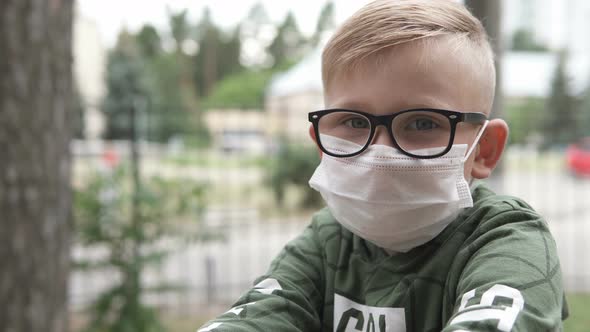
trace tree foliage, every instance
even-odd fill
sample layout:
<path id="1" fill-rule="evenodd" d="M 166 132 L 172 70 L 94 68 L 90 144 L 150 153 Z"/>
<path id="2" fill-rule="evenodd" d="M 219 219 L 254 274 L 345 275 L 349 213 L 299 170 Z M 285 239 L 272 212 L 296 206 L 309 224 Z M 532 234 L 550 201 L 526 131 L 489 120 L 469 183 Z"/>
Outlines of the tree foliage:
<path id="1" fill-rule="evenodd" d="M 165 51 L 162 45 L 163 41 L 159 34 L 152 26 L 146 25 L 136 35 L 126 32 L 121 33 L 117 44 L 110 54 L 107 67 L 107 94 L 101 107 L 107 116 L 107 129 L 104 137 L 111 139 L 128 139 L 130 124 L 128 115 L 129 107 L 141 105 L 139 119 L 145 124 L 140 135 L 156 141 L 166 141 L 175 136 L 185 136 L 197 141 L 202 145 L 208 145 L 209 135 L 203 123 L 198 102 L 198 95 L 194 79 L 190 55 L 185 54 L 180 46 L 171 51 Z M 189 28 L 183 25 L 186 13 L 170 13 L 171 30 L 175 31 L 175 45 L 185 43 L 187 39 L 186 34 Z"/>
<path id="2" fill-rule="evenodd" d="M 189 38 L 190 32 L 190 25 L 187 18 L 188 10 L 182 10 L 176 13 L 169 11 L 168 14 L 169 24 L 171 32 L 172 37 L 174 40 L 176 49 L 181 50 L 185 41 Z"/>
<path id="3" fill-rule="evenodd" d="M 305 48 L 305 39 L 299 30 L 296 20 L 292 12 L 289 12 L 279 27 L 276 36 L 268 48 L 269 52 L 273 59 L 273 66 L 276 67 L 283 65 L 284 63 L 293 61 L 299 58 L 303 55 Z"/>
<path id="4" fill-rule="evenodd" d="M 149 139 L 164 142 L 176 135 L 186 135 L 192 132 L 196 132 L 195 128 L 199 126 L 198 122 L 192 119 L 192 115 L 183 98 L 183 90 L 179 89 L 179 83 L 182 79 L 182 67 L 175 54 L 163 52 L 158 56 L 149 60 L 145 69 L 146 79 L 150 93 L 148 109 L 145 114 L 148 118 L 149 122 L 147 126 L 149 130 L 147 134 Z"/>
<path id="5" fill-rule="evenodd" d="M 102 110 L 107 116 L 106 132 L 105 135 L 107 138 L 116 139 L 128 138 L 130 125 L 128 115 L 129 110 L 139 100 L 147 100 L 149 97 L 141 61 L 138 55 L 138 49 L 133 36 L 124 30 L 119 36 L 117 46 L 111 52 L 108 57 L 106 76 L 107 93 L 102 105 Z"/>
<path id="6" fill-rule="evenodd" d="M 221 109 L 225 108 L 242 109 L 254 109 L 263 110 L 266 90 L 274 75 L 291 67 L 295 63 L 291 62 L 284 62 L 280 67 L 258 70 L 254 69 L 246 70 L 236 74 L 229 76 L 218 83 L 213 91 L 203 102 L 203 106 L 208 109 Z"/>
<path id="7" fill-rule="evenodd" d="M 517 51 L 542 52 L 548 51 L 547 47 L 539 43 L 535 40 L 533 35 L 531 31 L 526 29 L 519 29 L 514 32 L 512 39 L 512 50 Z"/>
<path id="8" fill-rule="evenodd" d="M 275 72 L 271 70 L 251 71 L 242 72 L 227 78 L 218 83 L 212 93 L 204 102 L 203 106 L 210 109 L 221 109 L 225 108 L 244 109 L 263 109 L 264 101 L 264 92 Z"/>
<path id="9" fill-rule="evenodd" d="M 193 60 L 195 77 L 199 88 L 198 90 L 199 96 L 206 96 L 211 93 L 216 83 L 229 75 L 234 74 L 242 70 L 242 66 L 240 62 L 241 44 L 239 27 L 229 34 L 227 34 L 220 30 L 211 20 L 209 10 L 205 9 L 203 13 L 202 18 L 196 29 L 198 37 L 199 51 Z"/>
<path id="10" fill-rule="evenodd" d="M 335 19 L 334 4 L 332 1 L 328 1 L 324 6 L 321 11 L 316 25 L 316 29 L 313 38 L 312 36 L 312 41 L 313 45 L 317 45 L 321 40 L 324 36 L 323 35 L 328 32 L 329 32 L 336 27 Z"/>
<path id="11" fill-rule="evenodd" d="M 577 114 L 576 122 L 578 126 L 578 135 L 583 136 L 590 136 L 590 85 L 584 93 L 582 97 L 582 102 L 580 103 L 580 107 Z"/>
<path id="12" fill-rule="evenodd" d="M 150 24 L 146 24 L 141 28 L 136 37 L 138 46 L 142 56 L 145 58 L 154 58 L 158 56 L 162 51 L 162 42 L 161 37 L 159 33 L 154 26 Z"/>
<path id="13" fill-rule="evenodd" d="M 577 135 L 576 114 L 578 105 L 577 100 L 571 91 L 570 82 L 571 80 L 566 71 L 567 56 L 567 52 L 560 52 L 551 84 L 551 91 L 546 103 L 545 108 L 543 126 L 544 131 L 543 136 L 545 140 L 544 146 L 562 145 L 572 141 Z"/>
<path id="14" fill-rule="evenodd" d="M 543 125 L 542 118 L 539 114 L 542 114 L 545 106 L 545 100 L 541 98 L 531 98 L 511 100 L 506 103 L 505 114 L 506 121 L 509 123 L 510 128 L 509 143 L 514 144 L 526 144 L 534 137 L 543 133 L 542 129 Z"/>
<path id="15" fill-rule="evenodd" d="M 320 161 L 318 150 L 314 147 L 297 145 L 290 143 L 284 139 L 280 139 L 279 152 L 275 155 L 271 170 L 266 179 L 266 183 L 273 190 L 276 200 L 281 204 L 285 204 L 285 194 L 290 186 L 298 188 L 303 192 L 302 198 L 298 205 L 305 208 L 316 208 L 322 205 L 323 201 L 319 193 L 313 189 L 309 187 L 308 182 Z"/>
<path id="16" fill-rule="evenodd" d="M 90 319 L 85 331 L 92 332 L 106 331 L 119 332 L 144 331 L 163 331 L 156 310 L 142 303 L 142 297 L 151 292 L 180 290 L 182 285 L 145 285 L 141 278 L 147 269 L 157 267 L 175 249 L 158 246 L 158 241 L 166 237 L 175 237 L 178 243 L 186 243 L 193 240 L 212 237 L 197 224 L 189 228 L 194 230 L 186 232 L 188 227 L 180 227 L 178 221 L 181 216 L 188 216 L 190 220 L 199 220 L 204 207 L 205 184 L 182 180 L 166 180 L 159 178 L 153 178 L 147 181 L 134 192 L 129 173 L 122 167 L 111 172 L 97 173 L 75 192 L 74 201 L 74 217 L 77 231 L 75 241 L 83 246 L 106 248 L 107 254 L 97 259 L 74 261 L 76 268 L 86 270 L 108 270 L 118 275 L 117 281 L 99 295 L 89 308 Z"/>
<path id="17" fill-rule="evenodd" d="M 272 66 L 272 60 L 267 48 L 273 40 L 276 28 L 272 23 L 264 6 L 259 1 L 250 9 L 247 15 L 240 24 L 240 39 L 243 44 L 249 46 L 242 49 L 240 56 L 240 62 L 250 69 L 264 69 Z"/>
<path id="18" fill-rule="evenodd" d="M 175 136 L 185 137 L 204 146 L 211 142 L 203 118 L 203 112 L 210 108 L 264 108 L 264 93 L 274 73 L 287 69 L 304 55 L 334 23 L 334 2 L 326 2 L 318 19 L 315 35 L 309 41 L 300 32 L 294 15 L 290 12 L 278 26 L 273 25 L 262 3 L 255 4 L 240 25 L 228 31 L 222 29 L 212 20 L 210 10 L 205 8 L 199 20 L 191 22 L 187 11 L 168 11 L 168 28 L 159 30 L 152 25 L 146 24 L 135 34 L 123 30 L 115 47 L 110 53 L 107 71 L 107 95 L 103 103 L 103 110 L 107 116 L 107 128 L 105 137 L 111 139 L 124 139 L 128 137 L 129 119 L 126 114 L 130 106 L 139 100 L 142 108 L 138 117 L 144 125 L 139 135 L 152 140 L 164 142 Z"/>

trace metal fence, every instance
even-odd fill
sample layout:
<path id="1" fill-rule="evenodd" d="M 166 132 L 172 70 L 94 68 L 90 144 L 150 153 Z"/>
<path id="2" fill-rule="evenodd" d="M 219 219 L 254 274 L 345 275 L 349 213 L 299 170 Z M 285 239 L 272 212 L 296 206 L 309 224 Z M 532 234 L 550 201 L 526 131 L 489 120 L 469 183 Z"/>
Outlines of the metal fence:
<path id="1" fill-rule="evenodd" d="M 249 193 L 242 191 L 235 191 L 233 199 L 208 206 L 203 216 L 205 222 L 224 236 L 223 240 L 192 243 L 175 252 L 159 267 L 146 271 L 142 278 L 145 284 L 173 283 L 187 286 L 181 291 L 163 292 L 146 296 L 144 300 L 149 303 L 188 315 L 193 314 L 197 308 L 213 308 L 209 315 L 219 314 L 251 286 L 254 279 L 266 271 L 271 260 L 289 240 L 297 236 L 310 221 L 310 212 L 298 212 L 294 210 L 281 216 L 268 216 L 262 208 L 245 204 L 231 204 Z M 566 290 L 570 292 L 590 292 L 590 261 L 585 256 L 590 250 L 590 245 L 587 240 L 590 236 L 590 180 L 573 177 L 565 169 L 563 151 L 557 151 L 541 154 L 531 149 L 511 147 L 505 152 L 502 175 L 489 181 L 490 185 L 498 192 L 517 196 L 524 199 L 545 216 L 557 243 L 563 271 Z M 146 176 L 153 174 L 190 177 L 209 180 L 215 186 L 231 188 L 237 182 L 247 185 L 251 188 L 262 187 L 265 170 L 263 166 L 242 165 L 239 161 L 244 159 L 234 154 L 225 155 L 230 166 L 206 168 L 187 165 L 180 167 L 162 166 L 162 160 L 168 157 L 165 147 L 145 145 L 144 150 L 144 162 L 142 173 Z M 73 311 L 80 310 L 116 279 L 117 275 L 108 270 L 91 272 L 77 271 L 72 272 L 70 287 L 70 303 Z M 100 165 L 100 153 L 79 154 L 75 161 L 76 176 L 82 176 L 88 165 Z M 105 253 L 102 248 L 87 248 L 74 244 L 72 256 L 77 257 L 95 257 Z M 162 239 L 161 245 L 175 247 L 175 238 Z M 92 151 L 87 147 L 79 147 L 80 151 Z"/>

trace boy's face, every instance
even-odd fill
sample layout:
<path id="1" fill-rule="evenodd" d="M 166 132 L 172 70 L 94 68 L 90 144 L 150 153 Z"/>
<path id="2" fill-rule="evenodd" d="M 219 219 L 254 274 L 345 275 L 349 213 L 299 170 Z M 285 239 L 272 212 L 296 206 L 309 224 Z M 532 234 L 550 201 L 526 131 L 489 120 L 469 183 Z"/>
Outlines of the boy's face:
<path id="1" fill-rule="evenodd" d="M 390 114 L 409 109 L 420 108 L 433 108 L 464 112 L 478 112 L 487 113 L 491 97 L 489 79 L 478 73 L 477 68 L 463 52 L 452 52 L 446 40 L 423 44 L 419 43 L 409 43 L 395 47 L 382 57 L 371 58 L 354 71 L 337 73 L 331 80 L 325 92 L 325 100 L 326 108 L 338 108 L 359 110 L 378 115 Z M 457 131 L 453 144 L 472 144 L 481 126 L 477 126 L 461 123 L 457 127 Z M 376 131 L 373 144 L 393 145 L 385 127 L 379 126 Z M 472 178 L 473 161 L 479 149 L 476 149 L 465 163 L 465 176 L 468 180 Z"/>

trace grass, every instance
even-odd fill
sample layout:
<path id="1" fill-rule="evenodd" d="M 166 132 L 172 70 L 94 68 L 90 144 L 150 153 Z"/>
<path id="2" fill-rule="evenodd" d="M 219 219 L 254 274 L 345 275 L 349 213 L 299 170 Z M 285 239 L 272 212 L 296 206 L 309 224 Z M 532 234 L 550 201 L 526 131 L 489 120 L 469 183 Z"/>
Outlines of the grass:
<path id="1" fill-rule="evenodd" d="M 569 332 L 585 332 L 589 331 L 590 327 L 590 293 L 582 294 L 584 293 L 573 293 L 565 295 L 567 299 L 569 310 L 569 315 L 568 319 L 564 322 L 564 331 Z"/>

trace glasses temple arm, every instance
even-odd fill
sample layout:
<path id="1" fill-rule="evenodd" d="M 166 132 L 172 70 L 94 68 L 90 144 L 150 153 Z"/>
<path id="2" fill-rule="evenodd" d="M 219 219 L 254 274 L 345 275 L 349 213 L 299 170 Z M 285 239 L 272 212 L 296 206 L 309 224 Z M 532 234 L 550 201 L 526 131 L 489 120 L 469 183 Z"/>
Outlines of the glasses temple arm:
<path id="1" fill-rule="evenodd" d="M 481 128 L 472 145 L 465 156 L 463 161 L 466 161 L 477 145 L 485 130 L 489 122 L 489 120 L 486 120 Z"/>
<path id="2" fill-rule="evenodd" d="M 465 122 L 473 124 L 482 124 L 488 119 L 486 115 L 482 113 L 464 113 L 462 117 L 462 121 Z"/>

